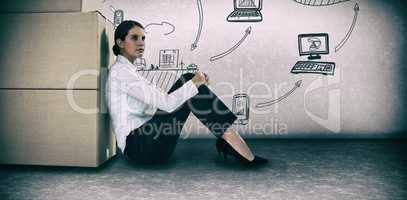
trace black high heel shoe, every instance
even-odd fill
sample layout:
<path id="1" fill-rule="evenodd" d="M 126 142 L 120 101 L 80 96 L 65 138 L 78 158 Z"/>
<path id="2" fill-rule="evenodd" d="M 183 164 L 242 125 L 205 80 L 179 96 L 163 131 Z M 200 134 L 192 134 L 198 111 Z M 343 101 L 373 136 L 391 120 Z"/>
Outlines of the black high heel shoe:
<path id="1" fill-rule="evenodd" d="M 256 157 L 251 161 L 248 160 L 239 153 L 227 142 L 222 138 L 218 138 L 216 142 L 216 146 L 218 154 L 220 157 L 222 153 L 223 155 L 223 156 L 227 161 L 227 156 L 230 155 L 232 156 L 246 166 L 257 166 L 265 164 L 269 161 L 268 160 L 258 156 L 254 156 Z"/>

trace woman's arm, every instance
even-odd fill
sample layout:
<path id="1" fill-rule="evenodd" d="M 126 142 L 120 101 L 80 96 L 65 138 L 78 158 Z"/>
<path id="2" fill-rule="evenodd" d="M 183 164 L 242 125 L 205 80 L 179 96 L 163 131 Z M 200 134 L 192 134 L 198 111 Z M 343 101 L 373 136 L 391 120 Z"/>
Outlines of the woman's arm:
<path id="1" fill-rule="evenodd" d="M 111 81 L 115 81 L 117 87 L 121 90 L 125 92 L 129 95 L 143 102 L 144 103 L 167 112 L 171 112 L 180 106 L 189 99 L 198 93 L 197 86 L 192 80 L 187 81 L 185 84 L 170 94 L 164 92 L 156 86 L 150 83 L 137 73 L 133 72 L 125 67 L 119 67 L 121 68 L 111 69 L 117 71 L 111 72 Z"/>

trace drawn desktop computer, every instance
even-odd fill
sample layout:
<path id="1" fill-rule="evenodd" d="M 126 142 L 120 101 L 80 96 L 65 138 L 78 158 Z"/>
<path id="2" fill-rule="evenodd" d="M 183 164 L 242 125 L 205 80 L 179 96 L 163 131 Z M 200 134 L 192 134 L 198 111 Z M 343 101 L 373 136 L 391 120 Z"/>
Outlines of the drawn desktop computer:
<path id="1" fill-rule="evenodd" d="M 326 33 L 313 33 L 309 34 L 302 34 L 298 35 L 298 47 L 300 56 L 308 56 L 308 61 L 298 61 L 291 70 L 291 73 L 315 73 L 329 75 L 334 75 L 335 63 L 331 62 L 312 61 L 310 60 L 314 60 L 321 59 L 321 54 L 329 54 L 329 35 Z"/>

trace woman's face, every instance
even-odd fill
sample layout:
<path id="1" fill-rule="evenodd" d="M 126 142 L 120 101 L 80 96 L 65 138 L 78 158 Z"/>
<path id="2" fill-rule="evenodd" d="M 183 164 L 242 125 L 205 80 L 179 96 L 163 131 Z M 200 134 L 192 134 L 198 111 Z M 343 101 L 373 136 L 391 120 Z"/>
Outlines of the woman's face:
<path id="1" fill-rule="evenodd" d="M 129 59 L 130 61 L 134 62 L 135 59 L 143 56 L 145 45 L 145 33 L 143 29 L 137 26 L 135 26 L 131 29 L 130 29 L 124 41 L 123 41 L 119 39 L 118 44 L 121 49 L 122 53 L 122 55 Z"/>

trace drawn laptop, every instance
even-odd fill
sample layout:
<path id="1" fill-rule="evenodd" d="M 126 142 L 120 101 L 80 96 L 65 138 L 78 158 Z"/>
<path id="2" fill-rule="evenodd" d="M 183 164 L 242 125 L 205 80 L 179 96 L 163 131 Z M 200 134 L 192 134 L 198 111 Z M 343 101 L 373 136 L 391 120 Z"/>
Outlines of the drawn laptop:
<path id="1" fill-rule="evenodd" d="M 233 0 L 234 4 L 234 11 L 227 16 L 227 21 L 230 22 L 257 22 L 262 21 L 262 16 L 261 12 L 263 0 Z"/>

